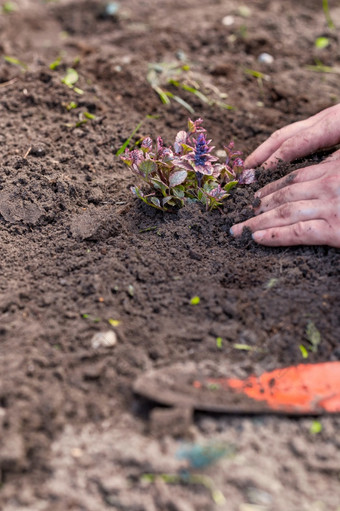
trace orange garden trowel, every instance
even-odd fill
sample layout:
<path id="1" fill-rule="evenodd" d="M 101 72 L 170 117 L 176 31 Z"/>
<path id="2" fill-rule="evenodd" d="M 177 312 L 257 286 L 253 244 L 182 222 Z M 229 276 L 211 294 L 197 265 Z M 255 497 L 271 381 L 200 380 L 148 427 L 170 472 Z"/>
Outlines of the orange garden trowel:
<path id="1" fill-rule="evenodd" d="M 134 387 L 134 392 L 151 400 L 168 406 L 187 407 L 200 411 L 204 411 L 224 413 L 272 413 L 306 415 L 316 415 L 324 413 L 340 413 L 340 361 L 313 364 L 302 364 L 274 370 L 258 376 L 253 375 L 245 379 L 225 378 L 213 378 L 208 375 L 202 375 L 193 364 L 177 365 L 148 372 L 136 380 Z"/>

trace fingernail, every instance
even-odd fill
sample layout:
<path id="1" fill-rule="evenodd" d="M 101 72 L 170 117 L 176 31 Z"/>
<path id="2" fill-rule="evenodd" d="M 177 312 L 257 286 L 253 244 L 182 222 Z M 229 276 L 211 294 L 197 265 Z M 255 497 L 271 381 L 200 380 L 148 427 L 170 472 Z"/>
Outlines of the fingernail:
<path id="1" fill-rule="evenodd" d="M 262 231 L 257 231 L 252 234 L 252 236 L 253 240 L 257 242 L 257 241 L 261 241 L 264 237 L 266 232 L 265 230 L 260 230 Z"/>
<path id="2" fill-rule="evenodd" d="M 229 231 L 232 236 L 234 236 L 233 228 L 231 227 Z"/>
<path id="3" fill-rule="evenodd" d="M 256 191 L 258 192 L 255 192 L 254 196 L 256 197 L 254 198 L 261 198 L 261 191 Z"/>

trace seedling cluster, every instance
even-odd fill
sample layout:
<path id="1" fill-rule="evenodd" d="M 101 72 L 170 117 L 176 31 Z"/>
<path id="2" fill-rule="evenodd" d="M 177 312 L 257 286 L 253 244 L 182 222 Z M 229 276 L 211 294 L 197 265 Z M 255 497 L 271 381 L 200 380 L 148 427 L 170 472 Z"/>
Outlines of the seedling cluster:
<path id="1" fill-rule="evenodd" d="M 151 187 L 151 193 L 145 194 L 138 185 L 131 188 L 132 193 L 147 204 L 162 211 L 170 211 L 177 207 L 182 207 L 187 202 L 201 202 L 208 210 L 212 210 L 222 205 L 222 201 L 230 195 L 230 190 L 239 184 L 249 184 L 255 181 L 255 169 L 244 169 L 244 162 L 240 157 L 241 153 L 234 150 L 234 143 L 230 142 L 228 146 L 224 147 L 226 158 L 222 164 L 217 157 L 211 154 L 214 148 L 206 137 L 206 131 L 202 125 L 203 121 L 199 118 L 195 121 L 189 119 L 187 131 L 178 131 L 173 147 L 165 147 L 161 138 L 158 137 L 155 145 L 150 137 L 144 137 L 139 148 L 132 150 L 127 149 L 120 157 L 131 170 Z"/>

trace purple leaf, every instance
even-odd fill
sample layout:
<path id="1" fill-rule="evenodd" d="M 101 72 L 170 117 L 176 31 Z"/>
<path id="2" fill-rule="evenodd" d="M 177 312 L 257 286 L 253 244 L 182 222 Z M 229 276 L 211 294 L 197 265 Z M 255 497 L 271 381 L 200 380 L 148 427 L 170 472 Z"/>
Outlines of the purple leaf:
<path id="1" fill-rule="evenodd" d="M 245 169 L 240 176 L 238 181 L 240 185 L 241 184 L 250 184 L 256 182 L 255 171 L 256 173 L 255 169 Z"/>
<path id="2" fill-rule="evenodd" d="M 179 131 L 176 136 L 175 142 L 174 145 L 174 150 L 176 154 L 180 154 L 184 151 L 183 150 L 182 144 L 186 144 L 187 140 L 187 133 L 184 131 Z"/>
<path id="3" fill-rule="evenodd" d="M 170 189 L 171 188 L 177 186 L 183 183 L 187 177 L 187 171 L 185 170 L 179 170 L 181 171 L 176 171 L 170 175 L 169 182 Z"/>

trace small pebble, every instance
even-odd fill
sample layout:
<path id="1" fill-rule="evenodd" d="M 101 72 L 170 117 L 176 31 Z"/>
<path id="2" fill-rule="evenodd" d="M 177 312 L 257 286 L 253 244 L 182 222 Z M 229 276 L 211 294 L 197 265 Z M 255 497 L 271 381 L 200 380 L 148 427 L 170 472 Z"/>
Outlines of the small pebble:
<path id="1" fill-rule="evenodd" d="M 234 24 L 235 20 L 234 16 L 228 15 L 222 19 L 222 24 L 225 26 L 230 26 Z"/>
<path id="2" fill-rule="evenodd" d="M 109 3 L 108 3 L 105 9 L 105 11 L 106 15 L 111 16 L 115 16 L 118 12 L 120 7 L 119 3 L 115 2 L 111 2 Z"/>
<path id="3" fill-rule="evenodd" d="M 115 332 L 111 330 L 104 332 L 98 332 L 92 337 L 91 344 L 94 349 L 96 349 L 102 347 L 112 347 L 116 345 L 117 341 L 117 337 Z"/>
<path id="4" fill-rule="evenodd" d="M 264 52 L 265 53 L 261 53 L 258 58 L 258 62 L 269 65 L 273 63 L 274 59 L 274 57 L 273 56 L 269 54 Z"/>

